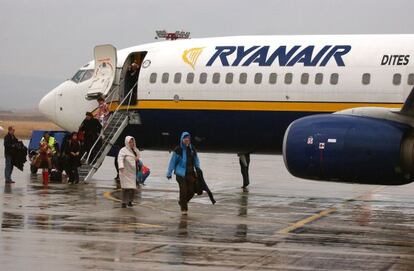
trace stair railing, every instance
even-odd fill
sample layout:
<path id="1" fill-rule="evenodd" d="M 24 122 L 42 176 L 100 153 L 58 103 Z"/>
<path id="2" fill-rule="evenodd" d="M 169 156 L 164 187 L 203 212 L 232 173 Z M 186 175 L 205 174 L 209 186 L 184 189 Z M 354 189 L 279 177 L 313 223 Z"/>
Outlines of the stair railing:
<path id="1" fill-rule="evenodd" d="M 86 163 L 92 165 L 96 162 L 97 158 L 101 155 L 101 153 L 105 147 L 104 141 L 101 147 L 93 158 L 94 159 L 90 162 L 89 162 L 94 149 L 96 148 L 99 143 L 100 142 L 106 140 L 110 140 L 117 130 L 113 128 L 116 127 L 124 120 L 119 118 L 115 120 L 115 125 L 111 128 L 113 129 L 107 136 L 107 138 L 104 138 L 105 131 L 109 128 L 112 123 L 120 109 L 124 104 L 127 100 L 128 102 L 126 112 L 128 113 L 130 108 L 133 90 L 137 85 L 137 81 L 122 100 L 117 107 L 113 112 L 110 117 L 105 124 L 105 127 L 103 127 L 99 136 L 92 147 L 88 153 L 86 160 Z M 109 95 L 113 97 L 113 93 L 115 93 L 115 91 L 111 91 L 113 92 Z M 111 106 L 113 102 L 113 98 L 110 104 Z"/>

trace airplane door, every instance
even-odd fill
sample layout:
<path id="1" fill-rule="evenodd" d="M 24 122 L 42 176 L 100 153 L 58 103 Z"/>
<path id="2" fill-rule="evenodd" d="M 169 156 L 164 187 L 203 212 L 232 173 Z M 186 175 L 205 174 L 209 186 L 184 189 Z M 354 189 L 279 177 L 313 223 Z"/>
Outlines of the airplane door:
<path id="1" fill-rule="evenodd" d="M 100 96 L 107 96 L 111 88 L 115 78 L 117 61 L 117 52 L 115 47 L 111 45 L 99 45 L 94 48 L 95 70 L 90 84 L 87 90 L 86 99 L 96 99 Z"/>
<path id="2" fill-rule="evenodd" d="M 122 71 L 120 77 L 120 91 L 119 96 L 121 101 L 130 93 L 130 97 L 124 101 L 124 105 L 137 105 L 138 92 L 141 86 L 138 83 L 140 76 L 142 68 L 146 68 L 150 65 L 150 61 L 144 61 L 147 53 L 146 51 L 142 51 L 138 52 L 134 52 L 129 55 L 126 59 L 124 63 Z M 138 68 L 134 71 L 131 65 L 135 65 Z"/>

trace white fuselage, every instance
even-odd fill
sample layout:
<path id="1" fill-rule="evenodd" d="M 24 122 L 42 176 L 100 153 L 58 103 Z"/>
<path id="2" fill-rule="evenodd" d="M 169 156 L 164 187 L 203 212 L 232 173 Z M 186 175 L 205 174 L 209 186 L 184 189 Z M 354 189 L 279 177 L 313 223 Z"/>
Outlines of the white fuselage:
<path id="1" fill-rule="evenodd" d="M 117 73 L 114 83 L 119 83 L 122 68 L 127 57 L 134 52 L 147 52 L 141 66 L 138 82 L 138 90 L 136 110 L 186 110 L 199 111 L 240 112 L 244 111 L 277 113 L 282 112 L 303 112 L 307 113 L 334 112 L 351 108 L 364 106 L 399 108 L 414 86 L 414 35 L 346 35 L 316 36 L 248 36 L 196 39 L 158 42 L 119 50 L 117 54 Z M 64 82 L 43 98 L 40 104 L 41 111 L 57 124 L 69 131 L 76 131 L 86 111 L 91 111 L 97 107 L 97 102 L 85 99 L 90 80 L 75 82 L 77 78 Z M 80 69 L 91 72 L 94 68 L 94 63 L 91 62 Z"/>

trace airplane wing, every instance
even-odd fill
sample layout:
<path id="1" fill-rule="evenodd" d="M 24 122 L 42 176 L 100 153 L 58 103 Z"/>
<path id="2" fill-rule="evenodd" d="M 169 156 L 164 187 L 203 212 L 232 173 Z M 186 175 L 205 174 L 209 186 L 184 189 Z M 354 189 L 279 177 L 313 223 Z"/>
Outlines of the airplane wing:
<path id="1" fill-rule="evenodd" d="M 410 116 L 414 116 L 414 88 L 413 88 L 407 98 L 404 104 L 399 113 L 405 115 Z"/>

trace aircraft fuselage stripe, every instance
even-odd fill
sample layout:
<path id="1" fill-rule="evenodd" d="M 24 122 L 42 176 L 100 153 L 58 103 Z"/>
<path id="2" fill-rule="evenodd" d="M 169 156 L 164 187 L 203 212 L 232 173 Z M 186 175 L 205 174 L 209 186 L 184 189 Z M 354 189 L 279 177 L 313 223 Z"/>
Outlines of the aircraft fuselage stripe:
<path id="1" fill-rule="evenodd" d="M 184 100 L 180 101 L 162 100 L 139 100 L 137 104 L 129 107 L 129 109 L 144 109 L 177 110 L 218 110 L 241 111 L 276 111 L 315 112 L 334 112 L 346 109 L 358 107 L 378 107 L 401 108 L 403 104 L 401 103 L 368 103 L 346 102 L 291 102 L 269 101 L 210 101 Z M 112 103 L 110 110 L 113 111 L 118 105 L 117 103 Z M 121 106 L 121 109 L 127 109 L 127 106 Z"/>

